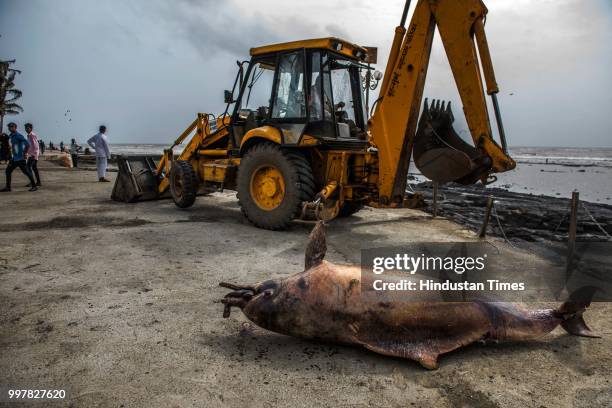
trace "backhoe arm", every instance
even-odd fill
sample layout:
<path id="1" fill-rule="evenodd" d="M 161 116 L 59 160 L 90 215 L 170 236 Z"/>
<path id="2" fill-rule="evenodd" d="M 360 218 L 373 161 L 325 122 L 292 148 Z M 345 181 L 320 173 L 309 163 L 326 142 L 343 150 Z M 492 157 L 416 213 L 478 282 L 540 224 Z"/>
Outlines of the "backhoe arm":
<path id="1" fill-rule="evenodd" d="M 458 181 L 468 184 L 480 179 L 485 181 L 491 173 L 507 171 L 515 167 L 515 163 L 506 153 L 503 129 L 496 98 L 494 102 L 503 148 L 494 141 L 489 120 L 480 66 L 482 65 L 488 93 L 494 97 L 498 90 L 484 30 L 484 21 L 487 11 L 481 0 L 418 0 L 412 19 L 407 30 L 404 26 L 410 1 L 408 0 L 400 24 L 397 28 L 385 75 L 383 79 L 379 101 L 370 122 L 371 141 L 379 150 L 379 204 L 387 205 L 401 202 L 405 192 L 409 162 L 413 151 L 417 165 L 423 174 L 437 181 Z M 452 113 L 449 105 L 434 103 L 430 106 L 426 103 L 422 118 L 419 123 L 419 114 L 430 57 L 433 37 L 437 25 L 459 92 L 474 146 L 469 145 L 461 140 L 452 129 Z"/>

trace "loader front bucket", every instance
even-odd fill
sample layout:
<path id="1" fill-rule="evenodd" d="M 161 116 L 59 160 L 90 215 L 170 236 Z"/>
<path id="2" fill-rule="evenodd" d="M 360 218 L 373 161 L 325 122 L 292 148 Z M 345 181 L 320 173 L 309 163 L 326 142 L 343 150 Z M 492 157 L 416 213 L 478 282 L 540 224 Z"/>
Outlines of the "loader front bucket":
<path id="1" fill-rule="evenodd" d="M 129 203 L 141 201 L 152 200 L 162 198 L 158 192 L 158 177 L 156 174 L 156 161 L 160 160 L 161 156 L 156 157 L 148 156 L 120 156 L 118 159 L 118 175 L 112 193 L 111 198 L 116 201 L 120 201 Z"/>
<path id="2" fill-rule="evenodd" d="M 413 151 L 415 164 L 423 175 L 433 181 L 441 183 L 456 182 L 463 184 L 472 184 L 487 174 L 491 168 L 491 159 L 482 151 L 462 140 L 453 128 L 454 117 L 449 103 L 433 100 L 430 106 L 426 98 L 415 137 Z"/>

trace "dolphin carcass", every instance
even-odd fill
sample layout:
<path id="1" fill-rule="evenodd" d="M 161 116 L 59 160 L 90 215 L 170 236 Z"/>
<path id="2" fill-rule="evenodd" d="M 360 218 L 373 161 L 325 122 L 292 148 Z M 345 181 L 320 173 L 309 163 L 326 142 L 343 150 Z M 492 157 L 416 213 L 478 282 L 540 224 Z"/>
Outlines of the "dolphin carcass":
<path id="1" fill-rule="evenodd" d="M 242 286 L 223 282 L 219 285 L 233 290 L 224 297 L 224 317 L 229 317 L 231 307 L 239 307 L 252 322 L 265 329 L 292 336 L 343 344 L 358 345 L 380 354 L 417 360 L 424 368 L 437 369 L 439 356 L 477 341 L 523 341 L 541 337 L 560 325 L 570 334 L 587 337 L 595 337 L 581 316 L 590 303 L 582 300 L 569 300 L 556 309 L 528 310 L 517 303 L 475 302 L 388 301 L 380 291 L 361 291 L 361 266 L 336 265 L 323 260 L 326 250 L 324 227 L 320 221 L 313 230 L 306 250 L 305 271 L 282 279 L 265 281 L 252 286 Z"/>

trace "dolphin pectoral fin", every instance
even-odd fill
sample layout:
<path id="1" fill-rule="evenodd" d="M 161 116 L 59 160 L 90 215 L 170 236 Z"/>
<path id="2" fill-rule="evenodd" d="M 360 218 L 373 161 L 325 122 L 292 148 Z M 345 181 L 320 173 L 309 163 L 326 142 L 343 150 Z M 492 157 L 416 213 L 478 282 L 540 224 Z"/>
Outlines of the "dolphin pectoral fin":
<path id="1" fill-rule="evenodd" d="M 305 255 L 305 271 L 321 263 L 325 256 L 327 250 L 325 233 L 323 221 L 318 221 L 314 228 L 309 235 L 309 241 L 306 248 Z"/>
<path id="2" fill-rule="evenodd" d="M 439 354 L 423 343 L 419 344 L 385 343 L 372 344 L 368 343 L 361 343 L 364 348 L 379 354 L 410 359 L 419 362 L 425 369 L 433 370 L 438 368 L 438 363 L 437 361 Z"/>
<path id="3" fill-rule="evenodd" d="M 457 332 L 449 333 L 446 329 L 440 332 L 433 329 L 425 330 L 392 328 L 385 326 L 384 328 L 378 327 L 369 327 L 363 328 L 354 335 L 354 342 L 374 352 L 385 355 L 405 358 L 417 361 L 425 368 L 432 370 L 438 368 L 438 356 L 445 354 L 480 340 L 486 337 L 488 328 L 468 328 Z"/>
<path id="4" fill-rule="evenodd" d="M 426 355 L 422 355 L 420 359 L 418 360 L 421 365 L 425 368 L 430 370 L 434 370 L 438 368 L 438 363 L 437 361 L 438 355 L 430 355 L 424 354 Z"/>

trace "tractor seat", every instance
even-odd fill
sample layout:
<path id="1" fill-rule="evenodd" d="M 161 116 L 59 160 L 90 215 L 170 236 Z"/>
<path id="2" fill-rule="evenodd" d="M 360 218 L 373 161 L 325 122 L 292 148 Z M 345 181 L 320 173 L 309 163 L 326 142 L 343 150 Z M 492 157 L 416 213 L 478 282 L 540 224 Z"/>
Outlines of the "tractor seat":
<path id="1" fill-rule="evenodd" d="M 256 112 L 254 111 L 248 111 L 250 112 L 246 118 L 245 117 L 244 129 L 244 133 L 256 128 L 259 126 L 258 122 L 256 118 Z"/>

